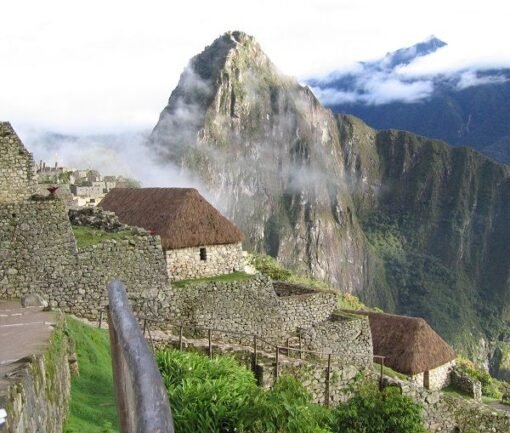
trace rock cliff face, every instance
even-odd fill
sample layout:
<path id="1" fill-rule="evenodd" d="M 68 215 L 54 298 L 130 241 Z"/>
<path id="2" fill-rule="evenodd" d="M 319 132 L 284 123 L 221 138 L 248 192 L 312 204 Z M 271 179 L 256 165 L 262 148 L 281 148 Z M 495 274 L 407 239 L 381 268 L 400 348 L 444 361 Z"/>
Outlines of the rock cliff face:
<path id="1" fill-rule="evenodd" d="M 365 284 L 365 256 L 364 237 L 357 221 L 345 176 L 344 161 L 335 119 L 332 113 L 321 106 L 311 92 L 294 81 L 281 76 L 253 38 L 238 32 L 224 35 L 191 60 L 152 134 L 152 142 L 166 157 L 200 176 L 219 207 L 241 227 L 251 248 L 268 252 L 286 265 L 305 273 L 314 275 L 350 292 L 360 292 Z"/>
<path id="2" fill-rule="evenodd" d="M 271 254 L 293 269 L 327 281 L 344 291 L 360 294 L 365 301 L 392 311 L 425 317 L 444 336 L 458 347 L 485 360 L 491 348 L 488 341 L 495 341 L 505 333 L 509 308 L 505 301 L 510 291 L 510 170 L 466 148 L 450 148 L 444 143 L 401 131 L 376 131 L 352 116 L 336 116 L 321 106 L 309 89 L 281 76 L 253 38 L 239 32 L 231 32 L 224 35 L 190 61 L 152 133 L 150 144 L 165 158 L 200 176 L 218 206 L 241 227 L 247 238 L 247 247 Z"/>

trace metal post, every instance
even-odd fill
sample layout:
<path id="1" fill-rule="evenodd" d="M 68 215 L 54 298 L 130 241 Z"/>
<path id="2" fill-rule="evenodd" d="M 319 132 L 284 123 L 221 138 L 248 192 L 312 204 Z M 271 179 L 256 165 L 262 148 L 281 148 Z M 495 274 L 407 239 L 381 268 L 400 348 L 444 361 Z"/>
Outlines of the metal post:
<path id="1" fill-rule="evenodd" d="M 103 310 L 101 309 L 99 313 L 99 320 L 98 327 L 100 330 L 102 326 L 103 314 Z"/>
<path id="2" fill-rule="evenodd" d="M 179 334 L 179 350 L 182 351 L 183 347 L 183 328 L 184 328 L 182 324 L 180 325 Z"/>
<path id="3" fill-rule="evenodd" d="M 257 337 L 255 334 L 253 337 L 253 356 L 252 369 L 254 373 L 256 371 L 257 361 Z"/>
<path id="4" fill-rule="evenodd" d="M 212 342 L 211 329 L 208 329 L 208 346 L 209 356 L 211 360 L 212 358 L 212 353 L 213 355 L 212 348 Z"/>
<path id="5" fill-rule="evenodd" d="M 328 354 L 328 360 L 326 374 L 326 385 L 325 406 L 329 407 L 330 403 L 330 385 L 331 365 L 331 354 Z"/>
<path id="6" fill-rule="evenodd" d="M 145 317 L 143 320 L 143 334 L 145 338 L 147 325 L 147 320 Z"/>
<path id="7" fill-rule="evenodd" d="M 279 375 L 279 357 L 280 347 L 276 345 L 275 365 L 275 382 Z"/>

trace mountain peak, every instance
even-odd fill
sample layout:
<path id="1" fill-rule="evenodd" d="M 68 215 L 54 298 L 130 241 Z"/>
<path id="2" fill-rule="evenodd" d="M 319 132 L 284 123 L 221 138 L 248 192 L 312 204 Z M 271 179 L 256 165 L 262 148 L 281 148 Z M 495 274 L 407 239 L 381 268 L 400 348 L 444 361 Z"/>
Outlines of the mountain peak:
<path id="1" fill-rule="evenodd" d="M 389 68 L 391 69 L 397 66 L 409 64 L 416 59 L 430 54 L 447 45 L 447 44 L 433 35 L 431 35 L 423 41 L 409 47 L 402 48 L 395 51 L 387 53 L 385 57 L 380 61 L 374 62 L 374 64 L 382 64 L 385 68 Z"/>

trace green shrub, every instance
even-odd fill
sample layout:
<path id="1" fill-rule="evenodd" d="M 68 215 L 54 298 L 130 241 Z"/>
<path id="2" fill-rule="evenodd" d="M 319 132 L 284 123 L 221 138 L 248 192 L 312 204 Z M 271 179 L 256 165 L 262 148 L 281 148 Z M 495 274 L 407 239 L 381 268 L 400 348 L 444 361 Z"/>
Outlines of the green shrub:
<path id="1" fill-rule="evenodd" d="M 286 281 L 292 276 L 292 272 L 286 269 L 277 262 L 277 260 L 270 256 L 262 254 L 256 254 L 255 253 L 248 255 L 247 262 L 257 270 L 263 274 L 269 277 L 274 280 Z"/>
<path id="2" fill-rule="evenodd" d="M 358 393 L 347 404 L 338 406 L 334 411 L 334 432 L 345 433 L 426 433 L 421 417 L 421 407 L 406 396 L 401 395 L 400 390 L 392 387 L 386 388 L 383 392 L 379 392 L 375 384 L 364 384 L 360 388 Z"/>
<path id="3" fill-rule="evenodd" d="M 329 427 L 332 421 L 332 412 L 327 408 L 312 402 L 309 392 L 294 377 L 282 375 L 271 390 L 260 394 L 253 409 L 251 416 L 246 420 L 250 422 L 249 432 L 256 433 L 276 432 L 281 433 L 330 433 L 331 429 Z"/>
<path id="4" fill-rule="evenodd" d="M 282 376 L 270 392 L 256 386 L 252 372 L 239 365 L 233 358 L 223 356 L 210 360 L 205 356 L 195 353 L 185 353 L 172 350 L 157 353 L 157 360 L 170 399 L 176 431 L 180 433 L 226 433 L 235 431 L 241 433 L 331 433 L 328 425 L 331 420 L 331 412 L 327 409 L 311 403 L 311 397 L 301 384 L 293 378 Z"/>
<path id="5" fill-rule="evenodd" d="M 157 353 L 157 360 L 170 401 L 174 418 L 175 430 L 181 433 L 204 432 L 233 432 L 241 424 L 243 415 L 248 411 L 258 390 L 253 375 L 247 370 L 240 367 L 233 358 L 221 357 L 210 360 L 204 356 L 194 353 L 188 353 L 168 350 Z"/>

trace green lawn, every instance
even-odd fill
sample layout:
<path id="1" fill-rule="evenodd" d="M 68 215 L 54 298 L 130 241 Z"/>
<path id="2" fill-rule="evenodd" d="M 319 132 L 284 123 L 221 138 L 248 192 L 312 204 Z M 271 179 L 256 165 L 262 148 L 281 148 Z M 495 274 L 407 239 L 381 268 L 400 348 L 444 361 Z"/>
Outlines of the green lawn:
<path id="1" fill-rule="evenodd" d="M 172 283 L 173 286 L 178 287 L 185 287 L 189 285 L 194 284 L 205 282 L 218 281 L 222 282 L 237 281 L 245 281 L 253 278 L 253 275 L 248 274 L 244 272 L 233 272 L 233 273 L 222 275 L 203 278 L 192 279 L 176 281 Z"/>
<path id="2" fill-rule="evenodd" d="M 78 248 L 84 248 L 89 246 L 94 245 L 106 240 L 128 240 L 133 239 L 133 235 L 130 230 L 125 230 L 117 232 L 107 232 L 103 230 L 97 229 L 91 227 L 81 226 L 74 226 L 73 224 L 72 229 L 77 242 Z"/>
<path id="3" fill-rule="evenodd" d="M 97 329 L 82 323 L 75 319 L 67 317 L 66 321 L 69 334 L 75 345 L 77 350 L 80 375 L 72 378 L 70 414 L 64 429 L 64 433 L 103 433 L 118 432 L 118 425 L 114 394 L 109 339 L 107 331 Z"/>

